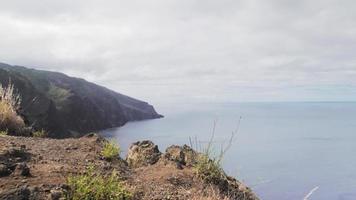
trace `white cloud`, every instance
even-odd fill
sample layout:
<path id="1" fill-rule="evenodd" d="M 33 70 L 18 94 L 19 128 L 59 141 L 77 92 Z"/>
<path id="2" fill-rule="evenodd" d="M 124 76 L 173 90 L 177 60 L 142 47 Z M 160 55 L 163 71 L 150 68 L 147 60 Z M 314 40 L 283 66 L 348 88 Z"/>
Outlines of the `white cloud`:
<path id="1" fill-rule="evenodd" d="M 165 103 L 175 101 L 208 101 L 311 100 L 355 100 L 356 92 L 351 92 L 356 86 L 356 60 L 354 55 L 356 50 L 356 1 L 330 0 L 301 1 L 225 0 L 220 1 L 206 0 L 103 1 L 87 0 L 72 1 L 68 0 L 37 0 L 27 1 L 13 0 L 0 3 L 0 59 L 4 62 L 65 72 L 71 75 L 82 77 L 129 95 L 155 103 Z"/>

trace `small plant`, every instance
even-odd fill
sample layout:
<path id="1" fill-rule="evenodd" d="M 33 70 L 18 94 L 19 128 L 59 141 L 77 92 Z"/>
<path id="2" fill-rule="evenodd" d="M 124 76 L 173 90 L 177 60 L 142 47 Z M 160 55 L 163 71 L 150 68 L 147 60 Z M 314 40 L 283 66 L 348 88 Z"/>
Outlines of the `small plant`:
<path id="1" fill-rule="evenodd" d="M 197 161 L 194 167 L 195 171 L 198 176 L 199 177 L 208 183 L 219 183 L 219 182 L 224 176 L 225 175 L 223 169 L 222 169 L 220 160 L 211 156 L 207 154 L 200 154 L 197 159 Z"/>
<path id="2" fill-rule="evenodd" d="M 110 160 L 119 156 L 120 150 L 120 146 L 114 141 L 106 141 L 104 144 L 103 148 L 101 152 L 101 155 L 106 159 Z"/>
<path id="3" fill-rule="evenodd" d="M 6 131 L 0 131 L 0 136 L 3 136 L 8 135 L 7 129 Z"/>
<path id="4" fill-rule="evenodd" d="M 127 200 L 132 199 L 132 194 L 124 186 L 118 174 L 114 171 L 109 175 L 106 176 L 94 173 L 95 170 L 94 167 L 90 167 L 84 174 L 75 176 L 69 176 L 67 179 L 67 183 L 70 188 L 66 196 L 66 199 L 71 200 L 108 200 L 106 199 L 115 200 Z"/>
<path id="5" fill-rule="evenodd" d="M 48 134 L 45 130 L 41 129 L 43 130 L 36 131 L 32 133 L 33 137 L 44 138 L 48 136 Z"/>

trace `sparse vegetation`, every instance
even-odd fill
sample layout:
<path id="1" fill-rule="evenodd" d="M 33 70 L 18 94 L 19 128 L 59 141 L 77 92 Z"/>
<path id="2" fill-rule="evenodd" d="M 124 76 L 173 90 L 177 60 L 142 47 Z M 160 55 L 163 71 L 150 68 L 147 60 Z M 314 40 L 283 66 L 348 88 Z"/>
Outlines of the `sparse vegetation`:
<path id="1" fill-rule="evenodd" d="M 106 159 L 110 160 L 115 158 L 119 156 L 120 150 L 120 146 L 114 141 L 106 141 L 104 144 L 103 148 L 101 152 L 101 155 Z"/>
<path id="2" fill-rule="evenodd" d="M 212 130 L 212 135 L 208 143 L 206 148 L 201 151 L 197 158 L 194 168 L 197 175 L 199 177 L 203 180 L 209 183 L 219 184 L 220 181 L 226 177 L 225 173 L 222 167 L 222 161 L 226 153 L 231 146 L 234 138 L 239 129 L 241 118 L 240 118 L 237 126 L 235 131 L 233 131 L 229 140 L 228 144 L 224 147 L 224 145 L 221 146 L 221 149 L 219 154 L 217 155 L 215 154 L 213 146 L 214 139 L 216 126 L 216 122 L 214 122 L 213 131 Z M 196 143 L 196 148 L 197 150 L 200 146 L 196 140 L 195 145 Z M 191 140 L 190 141 L 192 147 L 194 145 L 193 144 Z"/>
<path id="3" fill-rule="evenodd" d="M 48 136 L 48 134 L 43 128 L 42 130 L 36 131 L 32 133 L 33 137 L 44 138 Z"/>
<path id="4" fill-rule="evenodd" d="M 47 97 L 48 97 L 55 102 L 55 104 L 56 108 L 61 109 L 66 106 L 68 99 L 71 95 L 70 91 L 66 89 L 62 88 L 59 87 L 53 84 L 50 84 L 49 89 L 47 93 Z"/>
<path id="5" fill-rule="evenodd" d="M 0 131 L 5 131 L 6 129 L 8 133 L 11 132 L 17 133 L 21 132 L 24 128 L 25 124 L 23 120 L 17 113 L 17 111 L 19 108 L 21 101 L 20 95 L 16 94 L 14 89 L 14 85 L 10 82 L 8 86 L 4 88 L 1 84 L 0 87 Z"/>
<path id="6" fill-rule="evenodd" d="M 194 167 L 197 174 L 197 175 L 205 181 L 209 183 L 217 183 L 224 177 L 224 173 L 221 164 L 220 160 L 211 156 L 208 154 L 200 154 L 197 159 L 197 161 Z"/>
<path id="7" fill-rule="evenodd" d="M 95 174 L 95 170 L 94 167 L 90 167 L 85 173 L 81 175 L 73 176 L 68 177 L 67 182 L 71 190 L 66 194 L 66 199 L 71 200 L 108 200 L 106 199 L 115 200 L 128 200 L 132 198 L 132 194 L 125 187 L 118 174 L 114 171 L 109 175 L 106 176 L 98 174 Z"/>

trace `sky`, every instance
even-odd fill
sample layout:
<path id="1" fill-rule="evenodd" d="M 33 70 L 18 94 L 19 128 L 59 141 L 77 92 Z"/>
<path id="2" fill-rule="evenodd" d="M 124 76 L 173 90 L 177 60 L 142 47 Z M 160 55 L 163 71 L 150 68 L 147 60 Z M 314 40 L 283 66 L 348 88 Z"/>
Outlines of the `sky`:
<path id="1" fill-rule="evenodd" d="M 214 102 L 273 101 L 356 101 L 356 0 L 185 0 L 108 0 L 102 1 L 96 0 L 0 0 L 0 62 L 62 72 L 72 76 L 81 77 L 124 94 L 156 104 L 170 104 L 186 102 Z"/>

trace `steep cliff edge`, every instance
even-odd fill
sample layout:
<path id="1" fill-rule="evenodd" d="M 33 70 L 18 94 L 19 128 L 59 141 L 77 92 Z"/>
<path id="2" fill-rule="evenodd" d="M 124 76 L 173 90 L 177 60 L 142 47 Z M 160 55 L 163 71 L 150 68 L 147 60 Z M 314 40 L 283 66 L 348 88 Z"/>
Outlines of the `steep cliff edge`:
<path id="1" fill-rule="evenodd" d="M 0 83 L 7 86 L 10 80 L 15 86 L 22 98 L 20 114 L 23 116 L 28 124 L 38 130 L 43 129 L 49 132 L 49 136 L 54 138 L 77 137 L 89 132 L 125 125 L 124 124 L 129 121 L 133 121 L 163 117 L 157 113 L 153 107 L 147 103 L 118 93 L 101 86 L 88 82 L 83 79 L 71 77 L 61 73 L 31 69 L 20 66 L 13 66 L 0 63 Z"/>

